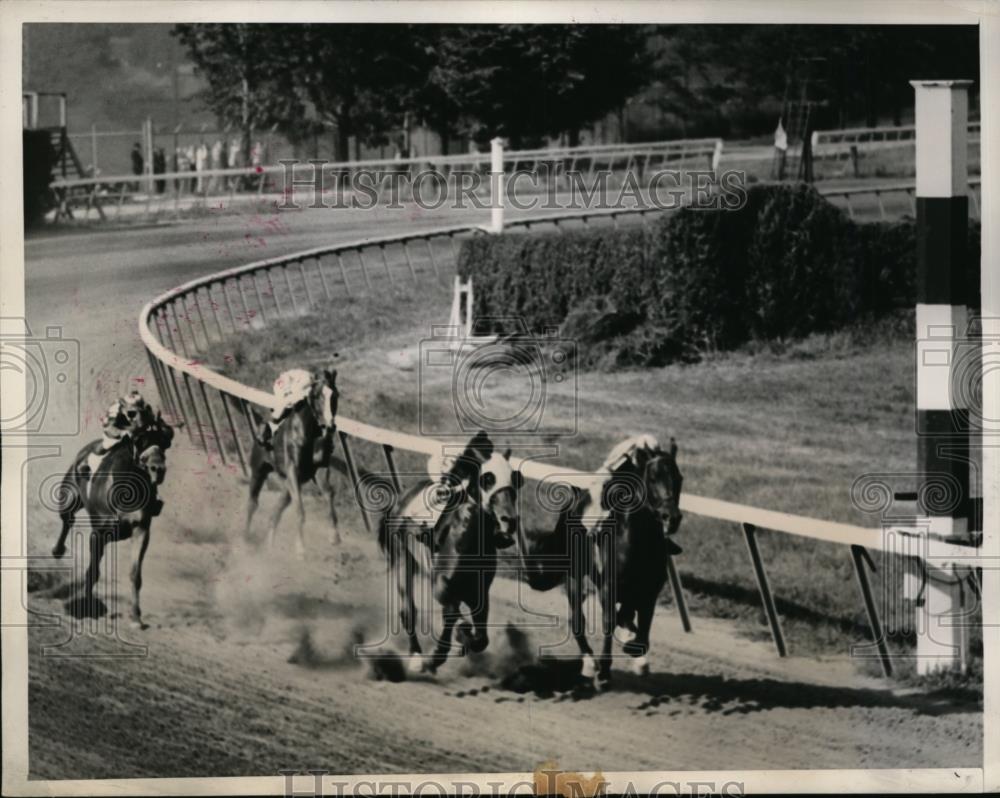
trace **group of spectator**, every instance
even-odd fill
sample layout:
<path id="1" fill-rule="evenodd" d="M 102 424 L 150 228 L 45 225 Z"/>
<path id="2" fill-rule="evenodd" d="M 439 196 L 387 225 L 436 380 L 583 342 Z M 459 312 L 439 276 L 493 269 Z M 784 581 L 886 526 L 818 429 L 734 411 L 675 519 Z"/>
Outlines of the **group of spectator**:
<path id="1" fill-rule="evenodd" d="M 242 176 L 206 176 L 201 173 L 206 171 L 240 167 L 245 165 L 240 140 L 234 137 L 228 144 L 222 139 L 217 139 L 210 147 L 204 140 L 197 145 L 175 148 L 171 171 L 178 173 L 192 173 L 191 178 L 175 178 L 175 188 L 181 193 L 211 194 L 226 190 L 236 190 L 247 185 L 247 180 Z M 141 146 L 137 141 L 132 148 L 131 155 L 132 173 L 137 176 L 143 176 L 145 163 Z M 163 147 L 155 147 L 152 156 L 152 174 L 163 174 L 167 172 L 167 158 Z M 262 147 L 259 141 L 252 146 L 249 165 L 253 167 L 262 166 Z M 166 189 L 166 180 L 155 180 L 155 193 L 162 194 Z M 138 190 L 140 181 L 136 181 L 134 188 Z"/>

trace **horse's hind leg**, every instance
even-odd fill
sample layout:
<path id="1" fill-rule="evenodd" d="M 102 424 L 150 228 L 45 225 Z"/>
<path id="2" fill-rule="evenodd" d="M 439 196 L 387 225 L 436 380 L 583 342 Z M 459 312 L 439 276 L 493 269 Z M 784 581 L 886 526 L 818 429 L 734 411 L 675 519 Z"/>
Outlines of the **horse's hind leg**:
<path id="1" fill-rule="evenodd" d="M 132 563 L 130 575 L 132 586 L 132 597 L 131 620 L 134 625 L 141 629 L 146 628 L 142 622 L 139 596 L 142 584 L 142 569 L 143 561 L 149 542 L 150 534 L 148 525 L 144 528 L 138 528 L 134 530 L 132 540 Z"/>

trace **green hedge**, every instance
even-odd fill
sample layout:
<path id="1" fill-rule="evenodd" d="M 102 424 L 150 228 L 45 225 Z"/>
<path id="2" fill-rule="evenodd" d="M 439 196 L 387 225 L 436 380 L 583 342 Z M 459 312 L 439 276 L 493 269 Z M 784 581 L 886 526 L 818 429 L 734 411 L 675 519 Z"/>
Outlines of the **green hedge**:
<path id="1" fill-rule="evenodd" d="M 656 365 L 679 360 L 697 360 L 705 351 L 726 350 L 754 340 L 790 339 L 836 329 L 861 318 L 881 316 L 899 306 L 913 306 L 916 244 L 913 221 L 857 225 L 808 185 L 769 185 L 749 188 L 746 206 L 736 211 L 681 210 L 647 225 L 617 229 L 601 228 L 549 233 L 484 236 L 464 242 L 457 267 L 462 277 L 474 276 L 477 321 L 497 317 L 521 317 L 534 333 L 559 325 L 563 336 L 576 339 L 585 363 L 611 365 Z M 970 227 L 970 256 L 978 253 L 978 225 Z"/>

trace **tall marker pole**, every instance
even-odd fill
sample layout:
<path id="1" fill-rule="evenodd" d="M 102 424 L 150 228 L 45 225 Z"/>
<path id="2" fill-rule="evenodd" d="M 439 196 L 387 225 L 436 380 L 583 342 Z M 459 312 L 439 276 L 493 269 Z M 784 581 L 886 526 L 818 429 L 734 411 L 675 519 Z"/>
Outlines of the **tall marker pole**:
<path id="1" fill-rule="evenodd" d="M 499 136 L 491 141 L 491 233 L 498 234 L 504 231 L 504 214 L 505 186 L 503 160 L 503 141 Z"/>
<path id="2" fill-rule="evenodd" d="M 918 470 L 917 483 L 917 527 L 926 538 L 927 578 L 923 606 L 917 607 L 917 671 L 921 674 L 953 668 L 964 662 L 968 643 L 962 608 L 963 588 L 953 565 L 934 557 L 935 542 L 970 543 L 970 434 L 968 393 L 961 381 L 969 379 L 968 369 L 961 367 L 962 353 L 967 351 L 969 286 L 967 282 L 968 200 L 967 149 L 968 88 L 972 81 L 910 81 L 915 88 L 917 235 L 917 282 L 916 313 Z"/>

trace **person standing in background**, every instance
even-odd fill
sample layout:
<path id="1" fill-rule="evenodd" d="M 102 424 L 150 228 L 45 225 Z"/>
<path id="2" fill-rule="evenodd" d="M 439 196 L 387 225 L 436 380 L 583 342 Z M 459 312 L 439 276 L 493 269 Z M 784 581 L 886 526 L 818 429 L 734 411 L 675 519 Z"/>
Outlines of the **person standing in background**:
<path id="1" fill-rule="evenodd" d="M 162 174 L 166 172 L 166 159 L 164 149 L 158 146 L 154 151 L 153 156 L 153 170 L 154 174 Z M 160 179 L 155 181 L 155 189 L 157 194 L 164 194 L 167 181 Z"/>
<path id="2" fill-rule="evenodd" d="M 223 168 L 223 155 L 224 149 L 222 141 L 218 139 L 211 147 L 210 156 L 210 169 L 217 170 Z M 221 182 L 217 176 L 212 176 L 208 182 L 210 193 L 216 193 Z"/>
<path id="3" fill-rule="evenodd" d="M 196 193 L 204 195 L 206 186 L 202 174 L 206 169 L 209 157 L 209 151 L 206 144 L 203 140 L 198 146 L 195 153 L 195 169 L 197 174 L 196 185 Z"/>
<path id="4" fill-rule="evenodd" d="M 140 144 L 137 142 L 134 144 L 130 154 L 132 169 L 132 173 L 137 176 L 143 175 L 144 160 Z M 133 191 L 138 191 L 140 184 L 138 180 L 133 184 Z"/>
<path id="5" fill-rule="evenodd" d="M 229 150 L 229 168 L 235 169 L 240 167 L 242 159 L 241 154 L 240 142 L 238 138 L 234 138 L 230 141 Z M 238 189 L 240 185 L 240 179 L 237 175 L 230 178 L 230 188 L 234 190 Z"/>

